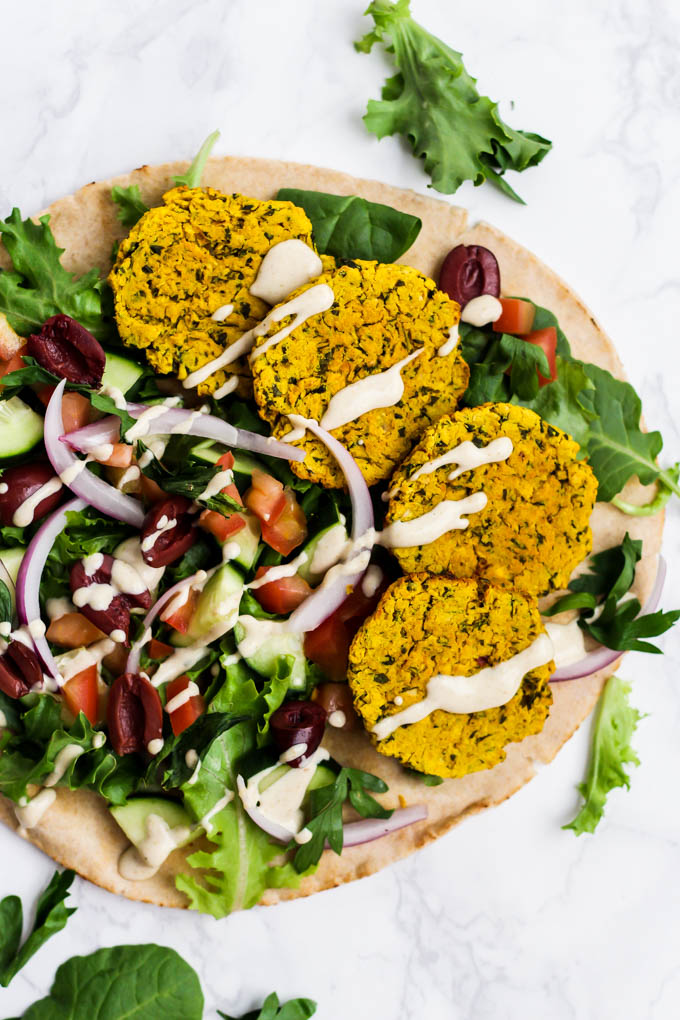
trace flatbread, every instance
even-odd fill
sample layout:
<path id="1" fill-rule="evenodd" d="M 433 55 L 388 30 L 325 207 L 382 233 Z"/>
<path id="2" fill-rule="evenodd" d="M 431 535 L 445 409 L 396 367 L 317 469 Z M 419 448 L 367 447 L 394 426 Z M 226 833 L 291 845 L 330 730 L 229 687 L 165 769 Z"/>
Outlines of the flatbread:
<path id="1" fill-rule="evenodd" d="M 504 801 L 534 776 L 537 764 L 548 764 L 592 710 L 608 676 L 614 672 L 619 662 L 589 677 L 553 685 L 554 704 L 542 733 L 509 746 L 506 761 L 492 769 L 431 787 L 406 774 L 396 761 L 377 754 L 365 733 L 328 732 L 324 743 L 340 762 L 383 776 L 391 791 L 384 801 L 390 806 L 426 803 L 428 819 L 370 844 L 345 849 L 341 856 L 326 852 L 315 874 L 303 880 L 299 889 L 267 890 L 261 902 L 268 904 L 308 895 L 373 873 L 439 837 L 467 816 Z M 504 293 L 527 295 L 556 314 L 576 356 L 595 363 L 624 379 L 623 369 L 613 345 L 584 304 L 562 280 L 527 250 L 485 222 L 468 229 L 466 210 L 429 197 L 312 166 L 268 160 L 224 157 L 209 160 L 202 183 L 229 192 L 240 192 L 262 199 L 273 197 L 281 186 L 359 195 L 421 217 L 424 227 L 412 248 L 400 260 L 437 279 L 442 259 L 457 242 L 488 246 L 499 260 Z M 153 878 L 140 882 L 127 882 L 118 873 L 116 862 L 128 843 L 100 797 L 91 792 L 57 789 L 57 801 L 25 837 L 59 863 L 100 886 L 133 899 L 164 906 L 187 907 L 187 898 L 175 888 L 174 877 L 188 867 L 183 860 L 197 845 L 173 853 Z M 89 185 L 47 209 L 58 244 L 65 249 L 63 264 L 78 275 L 96 266 L 104 273 L 110 268 L 113 243 L 125 235 L 110 197 L 111 186 L 138 184 L 146 204 L 157 205 L 174 175 L 186 172 L 186 162 L 141 168 L 125 176 Z M 663 516 L 635 518 L 623 515 L 609 504 L 596 504 L 592 519 L 595 552 L 621 542 L 626 532 L 642 540 L 644 554 L 638 568 L 634 590 L 643 603 L 653 584 L 662 537 Z M 643 487 L 633 479 L 624 490 L 627 500 L 641 503 L 650 498 L 654 487 Z M 0 820 L 11 828 L 18 829 L 11 803 L 0 797 Z M 0 250 L 0 264 L 8 265 L 6 253 Z"/>

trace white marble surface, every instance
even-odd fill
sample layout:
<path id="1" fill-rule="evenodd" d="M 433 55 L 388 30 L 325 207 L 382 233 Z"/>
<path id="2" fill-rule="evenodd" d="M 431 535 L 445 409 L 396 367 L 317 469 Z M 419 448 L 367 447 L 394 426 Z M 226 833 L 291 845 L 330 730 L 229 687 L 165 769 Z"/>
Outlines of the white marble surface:
<path id="1" fill-rule="evenodd" d="M 431 848 L 371 879 L 290 905 L 238 915 L 223 921 L 129 904 L 80 881 L 74 888 L 78 914 L 0 997 L 0 1014 L 16 1014 L 49 987 L 56 965 L 72 954 L 115 943 L 150 940 L 173 945 L 197 968 L 205 986 L 208 1018 L 216 1008 L 244 1010 L 275 988 L 282 997 L 301 993 L 318 998 L 321 1020 L 510 1020 L 539 1017 L 551 1020 L 670 1020 L 680 1015 L 680 820 L 677 777 L 680 772 L 680 650 L 676 635 L 665 642 L 666 656 L 629 656 L 620 673 L 634 683 L 634 701 L 647 715 L 635 739 L 643 765 L 634 772 L 631 791 L 614 793 L 597 836 L 576 838 L 559 827 L 573 814 L 587 755 L 588 725 L 530 785 L 500 808 L 467 822 Z M 375 141 L 360 122 L 367 97 L 377 95 L 386 66 L 380 54 L 357 56 L 350 43 L 362 32 L 362 0 L 204 0 L 26 3 L 2 0 L 0 211 L 5 216 L 13 203 L 30 213 L 91 180 L 140 165 L 190 155 L 211 128 L 222 129 L 218 151 L 309 161 L 424 191 L 427 179 L 398 140 Z M 680 212 L 680 16 L 675 0 L 479 0 L 474 4 L 413 0 L 416 17 L 465 55 L 484 92 L 504 98 L 503 111 L 514 125 L 547 134 L 556 146 L 542 166 L 517 180 L 528 207 L 516 206 L 489 188 L 462 187 L 455 198 L 531 247 L 578 289 L 609 330 L 644 401 L 648 423 L 665 434 L 667 461 L 680 456 L 680 293 L 677 240 Z M 53 870 L 50 861 L 6 831 L 0 831 L 1 894 L 17 890 L 30 904 Z M 680 503 L 668 515 L 665 551 L 671 567 L 665 607 L 680 606 Z"/>

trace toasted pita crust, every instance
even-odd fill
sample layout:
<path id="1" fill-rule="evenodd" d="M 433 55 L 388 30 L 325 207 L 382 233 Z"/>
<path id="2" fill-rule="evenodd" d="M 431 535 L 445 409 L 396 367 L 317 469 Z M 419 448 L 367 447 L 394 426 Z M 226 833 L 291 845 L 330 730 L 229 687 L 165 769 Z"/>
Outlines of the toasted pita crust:
<path id="1" fill-rule="evenodd" d="M 553 685 L 554 703 L 544 731 L 508 748 L 507 760 L 496 768 L 430 787 L 407 775 L 395 761 L 377 754 L 364 733 L 328 733 L 326 744 L 339 761 L 383 776 L 390 788 L 388 804 L 426 802 L 429 819 L 373 843 L 346 849 L 340 857 L 327 851 L 316 873 L 303 881 L 298 890 L 269 890 L 261 900 L 268 904 L 307 895 L 368 875 L 438 838 L 465 817 L 505 800 L 534 776 L 536 763 L 548 763 L 590 713 L 608 676 L 616 670 L 617 662 L 604 671 L 576 681 Z M 577 357 L 596 363 L 623 379 L 623 370 L 613 345 L 578 296 L 534 255 L 484 222 L 467 230 L 467 212 L 442 201 L 333 171 L 291 163 L 228 157 L 209 160 L 203 183 L 225 191 L 237 191 L 259 198 L 271 197 L 284 186 L 360 195 L 421 217 L 424 226 L 415 244 L 402 260 L 436 279 L 442 259 L 456 242 L 488 245 L 498 258 L 505 293 L 525 294 L 556 313 Z M 175 887 L 174 877 L 187 867 L 183 860 L 196 846 L 174 852 L 154 878 L 133 884 L 120 877 L 116 862 L 128 843 L 100 797 L 87 790 L 72 792 L 60 789 L 55 803 L 26 838 L 58 862 L 104 888 L 132 899 L 164 906 L 185 907 L 188 901 Z M 65 249 L 64 266 L 79 274 L 95 266 L 108 272 L 113 242 L 125 235 L 110 197 L 111 186 L 137 184 L 148 205 L 157 204 L 171 184 L 171 177 L 187 170 L 184 162 L 143 168 L 109 181 L 90 184 L 71 196 L 58 200 L 48 210 L 56 240 Z M 628 518 L 609 504 L 597 504 L 592 519 L 595 551 L 620 543 L 626 531 L 643 540 L 644 555 L 638 569 L 635 590 L 643 602 L 652 587 L 662 535 L 663 514 L 650 518 Z M 651 497 L 652 488 L 632 482 L 625 488 L 626 499 L 640 503 Z M 0 820 L 15 830 L 17 825 L 10 802 L 0 797 Z M 0 264 L 8 266 L 6 253 L 0 250 Z"/>

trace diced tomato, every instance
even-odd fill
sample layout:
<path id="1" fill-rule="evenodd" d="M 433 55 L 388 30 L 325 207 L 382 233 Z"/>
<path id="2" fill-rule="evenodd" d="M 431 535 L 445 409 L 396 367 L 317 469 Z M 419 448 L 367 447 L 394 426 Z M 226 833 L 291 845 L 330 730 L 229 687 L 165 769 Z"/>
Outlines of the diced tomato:
<path id="1" fill-rule="evenodd" d="M 351 637 L 346 623 L 335 612 L 314 630 L 305 634 L 304 643 L 305 656 L 320 667 L 329 680 L 340 682 L 346 679 L 349 648 L 351 643 Z"/>
<path id="2" fill-rule="evenodd" d="M 82 711 L 93 726 L 99 721 L 98 714 L 98 688 L 97 665 L 93 664 L 72 677 L 62 686 L 62 693 L 67 706 L 75 717 Z"/>
<path id="3" fill-rule="evenodd" d="M 529 333 L 521 338 L 528 342 L 541 348 L 546 355 L 550 370 L 550 378 L 545 378 L 539 370 L 538 374 L 540 387 L 544 386 L 553 381 L 557 378 L 556 365 L 557 332 L 555 326 L 550 326 Z"/>
<path id="4" fill-rule="evenodd" d="M 46 633 L 47 640 L 62 647 L 75 649 L 79 647 L 86 646 L 105 637 L 103 632 L 81 614 L 77 612 L 71 612 L 65 614 L 57 619 L 51 621 Z"/>
<path id="5" fill-rule="evenodd" d="M 113 449 L 111 454 L 106 460 L 98 461 L 106 466 L 127 469 L 132 464 L 133 458 L 133 447 L 124 443 L 113 444 Z"/>
<path id="6" fill-rule="evenodd" d="M 497 332 L 515 335 L 529 333 L 533 324 L 535 312 L 534 307 L 530 302 L 514 298 L 501 298 L 500 302 L 503 309 L 501 316 L 493 324 L 493 329 Z"/>
<path id="7" fill-rule="evenodd" d="M 22 356 L 26 351 L 26 347 L 24 347 L 7 360 L 0 362 L 0 379 L 6 375 L 26 367 Z"/>
<path id="8" fill-rule="evenodd" d="M 88 424 L 90 419 L 91 405 L 89 399 L 80 393 L 74 392 L 67 392 L 63 394 L 62 407 L 62 417 L 65 434 L 76 430 Z"/>
<path id="9" fill-rule="evenodd" d="M 148 647 L 148 651 L 151 658 L 158 660 L 163 659 L 170 655 L 174 650 L 172 646 L 153 638 L 150 639 Z"/>
<path id="10" fill-rule="evenodd" d="M 188 597 L 180 606 L 173 610 L 172 605 L 174 599 L 170 601 L 168 607 L 161 613 L 160 618 L 174 629 L 183 634 L 187 633 L 189 625 L 200 596 L 200 591 L 191 588 Z"/>
<path id="11" fill-rule="evenodd" d="M 262 522 L 262 540 L 284 556 L 289 554 L 303 542 L 307 535 L 307 528 L 306 517 L 293 492 L 287 489 L 284 492 L 284 509 L 273 523 Z"/>
<path id="12" fill-rule="evenodd" d="M 263 524 L 272 524 L 276 522 L 283 512 L 286 506 L 286 499 L 282 483 L 265 472 L 255 469 L 252 473 L 252 486 L 246 491 L 244 499 L 245 505 L 255 513 Z"/>
<path id="13" fill-rule="evenodd" d="M 170 714 L 170 720 L 173 732 L 177 736 L 189 727 L 205 710 L 205 699 L 199 694 L 192 697 Z M 188 676 L 182 675 L 169 683 L 166 690 L 166 705 L 174 698 L 187 688 L 190 681 Z"/>
<path id="14" fill-rule="evenodd" d="M 116 677 L 125 672 L 129 649 L 122 644 L 116 644 L 111 652 L 104 657 L 102 661 L 104 666 Z M 108 700 L 108 688 L 106 688 L 106 695 L 104 703 Z M 104 718 L 105 714 L 100 707 L 101 718 Z"/>
<path id="15" fill-rule="evenodd" d="M 144 498 L 148 503 L 156 503 L 166 498 L 166 494 L 156 482 L 142 474 L 140 480 L 141 491 Z"/>
<path id="16" fill-rule="evenodd" d="M 44 385 L 40 386 L 35 386 L 34 391 L 39 400 L 46 406 L 49 402 L 56 387 L 49 385 Z"/>
<path id="17" fill-rule="evenodd" d="M 309 585 L 300 575 L 295 575 L 279 578 L 252 590 L 252 594 L 267 612 L 283 615 L 290 613 L 302 603 L 312 591 Z M 258 568 L 256 575 L 256 579 L 263 577 L 272 568 L 263 566 Z"/>
<path id="18" fill-rule="evenodd" d="M 216 511 L 208 510 L 204 510 L 200 515 L 198 521 L 199 525 L 214 536 L 220 544 L 224 544 L 228 538 L 242 530 L 246 525 L 245 518 L 240 514 L 235 512 L 227 516 Z"/>
<path id="19" fill-rule="evenodd" d="M 232 453 L 228 451 L 219 457 L 216 463 L 218 466 L 224 470 L 230 470 L 233 468 L 235 461 Z"/>

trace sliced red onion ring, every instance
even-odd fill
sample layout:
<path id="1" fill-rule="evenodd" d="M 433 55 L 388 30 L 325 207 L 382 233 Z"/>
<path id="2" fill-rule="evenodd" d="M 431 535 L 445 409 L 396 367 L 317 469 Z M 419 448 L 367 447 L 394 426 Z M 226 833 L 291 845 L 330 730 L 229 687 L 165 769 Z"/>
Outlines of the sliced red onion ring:
<path id="1" fill-rule="evenodd" d="M 623 651 L 610 649 L 604 646 L 599 646 L 582 659 L 570 665 L 557 669 L 550 678 L 550 682 L 568 681 L 591 675 L 607 667 L 619 659 L 624 653 Z M 667 567 L 665 559 L 659 555 L 657 575 L 650 595 L 639 615 L 643 615 L 654 612 L 659 604 L 666 577 Z"/>
<path id="2" fill-rule="evenodd" d="M 315 421 L 304 419 L 304 425 L 323 442 L 336 459 L 346 478 L 352 507 L 352 528 L 351 537 L 355 547 L 351 554 L 354 558 L 364 551 L 370 551 L 374 543 L 374 517 L 369 489 L 359 467 L 354 459 L 341 443 Z M 291 631 L 305 633 L 315 629 L 343 603 L 347 597 L 348 588 L 356 586 L 366 569 L 367 565 L 351 573 L 341 573 L 328 584 L 322 583 L 290 616 L 288 623 Z"/>
<path id="3" fill-rule="evenodd" d="M 25 625 L 41 618 L 39 595 L 41 578 L 47 558 L 56 538 L 66 525 L 66 514 L 70 511 L 82 510 L 86 505 L 82 499 L 76 498 L 61 506 L 48 517 L 37 531 L 25 552 L 18 572 L 16 588 L 17 604 L 17 611 L 20 624 Z M 61 677 L 55 660 L 45 637 L 31 637 L 36 651 L 50 675 L 60 683 Z"/>
<path id="4" fill-rule="evenodd" d="M 394 810 L 389 819 L 368 818 L 345 824 L 343 828 L 343 847 L 350 847 L 370 842 L 415 823 L 426 819 L 428 812 L 426 805 L 420 804 Z M 267 817 L 257 808 L 245 803 L 241 795 L 246 785 L 240 774 L 237 778 L 237 790 L 245 811 L 254 823 L 276 841 L 286 845 L 295 835 L 283 826 Z"/>
<path id="5" fill-rule="evenodd" d="M 163 412 L 149 421 L 146 436 L 170 434 L 174 432 L 211 439 L 230 447 L 235 447 L 281 459 L 303 461 L 306 452 L 286 443 L 245 430 L 237 428 L 215 416 L 181 408 L 168 408 Z M 118 441 L 120 420 L 115 416 L 110 416 L 63 436 L 63 441 L 74 449 L 87 453 L 102 443 Z M 127 410 L 132 417 L 138 419 L 148 408 L 146 404 L 127 404 Z"/>
<path id="6" fill-rule="evenodd" d="M 171 600 L 177 594 L 186 587 L 190 587 L 199 580 L 201 572 L 198 572 L 180 581 L 166 591 L 154 604 L 143 619 L 143 631 L 139 640 L 132 645 L 127 659 L 126 668 L 126 673 L 138 673 L 141 651 L 149 638 L 148 631 L 151 625 L 162 610 Z"/>
<path id="7" fill-rule="evenodd" d="M 78 473 L 68 482 L 68 486 L 74 493 L 96 509 L 109 516 L 141 529 L 144 518 L 144 511 L 140 502 L 124 494 L 87 470 L 66 445 L 59 441 L 64 431 L 62 415 L 62 401 L 66 380 L 64 379 L 56 387 L 47 407 L 44 425 L 44 440 L 47 454 L 54 470 L 60 477 L 76 464 Z"/>

